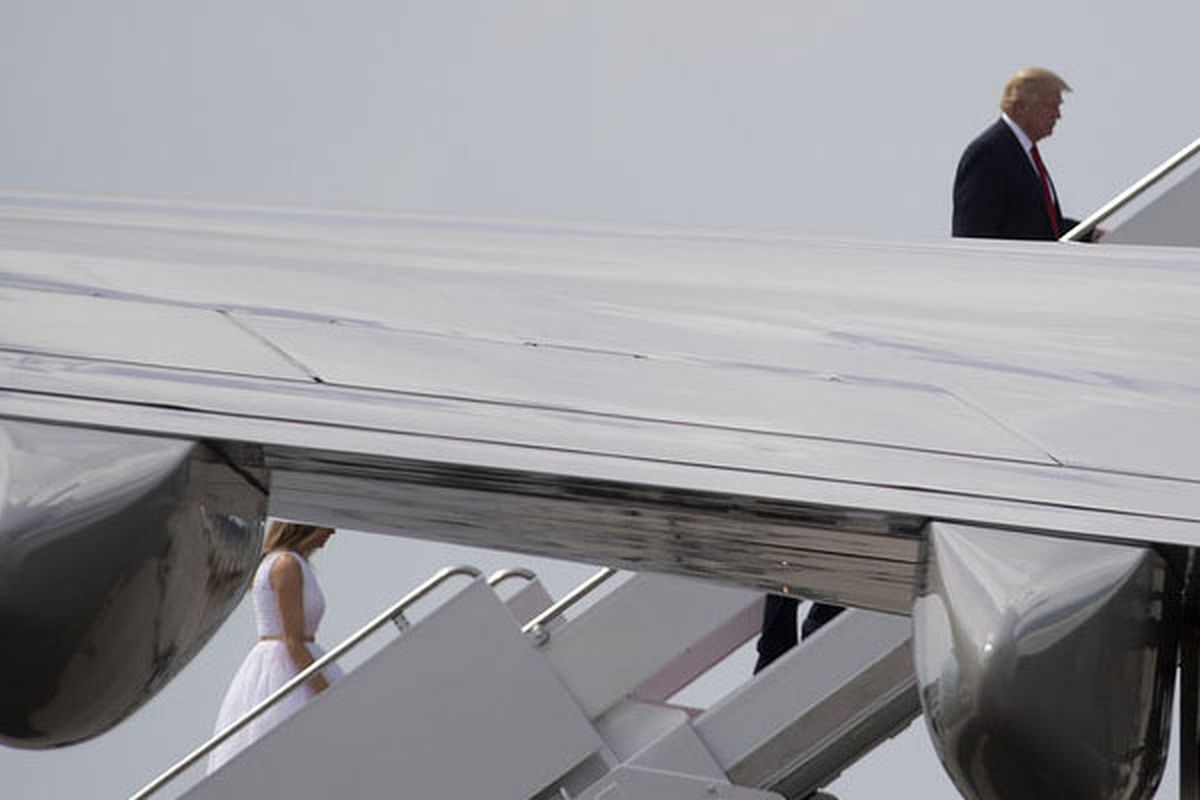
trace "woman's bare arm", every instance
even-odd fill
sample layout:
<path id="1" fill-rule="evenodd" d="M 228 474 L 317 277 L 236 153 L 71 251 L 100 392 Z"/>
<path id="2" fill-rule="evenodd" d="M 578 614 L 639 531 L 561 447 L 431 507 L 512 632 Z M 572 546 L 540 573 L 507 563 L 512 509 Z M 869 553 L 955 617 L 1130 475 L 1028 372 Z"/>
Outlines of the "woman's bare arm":
<path id="1" fill-rule="evenodd" d="M 297 556 L 290 554 L 275 560 L 270 569 L 269 578 L 278 603 L 283 627 L 282 639 L 290 656 L 298 670 L 303 670 L 313 663 L 314 659 L 305 642 L 305 626 L 303 602 L 303 573 Z M 318 693 L 328 688 L 328 681 L 319 673 L 309 680 L 309 686 Z"/>

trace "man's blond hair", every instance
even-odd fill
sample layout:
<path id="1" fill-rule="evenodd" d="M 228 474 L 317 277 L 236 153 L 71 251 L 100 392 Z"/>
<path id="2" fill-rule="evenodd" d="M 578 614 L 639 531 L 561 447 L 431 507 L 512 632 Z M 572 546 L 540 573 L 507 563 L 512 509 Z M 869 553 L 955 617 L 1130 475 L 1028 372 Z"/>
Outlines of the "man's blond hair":
<path id="1" fill-rule="evenodd" d="M 1000 106 L 1003 111 L 1011 115 L 1016 102 L 1030 100 L 1057 91 L 1066 93 L 1072 91 L 1071 87 L 1058 75 L 1051 70 L 1039 67 L 1028 67 L 1018 71 L 1005 83 Z"/>

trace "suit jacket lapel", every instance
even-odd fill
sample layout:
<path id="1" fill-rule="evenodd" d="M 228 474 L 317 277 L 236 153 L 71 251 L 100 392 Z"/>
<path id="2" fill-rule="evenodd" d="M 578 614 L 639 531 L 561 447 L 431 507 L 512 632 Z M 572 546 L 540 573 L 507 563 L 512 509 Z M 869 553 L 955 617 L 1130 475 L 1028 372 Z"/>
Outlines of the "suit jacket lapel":
<path id="1" fill-rule="evenodd" d="M 1021 174 L 1027 177 L 1026 183 L 1031 191 L 1036 191 L 1040 201 L 1041 193 L 1041 187 L 1040 178 L 1028 154 L 1018 139 L 1002 118 L 996 122 L 1003 130 L 1004 139 L 1008 144 L 1009 156 L 1014 174 Z"/>

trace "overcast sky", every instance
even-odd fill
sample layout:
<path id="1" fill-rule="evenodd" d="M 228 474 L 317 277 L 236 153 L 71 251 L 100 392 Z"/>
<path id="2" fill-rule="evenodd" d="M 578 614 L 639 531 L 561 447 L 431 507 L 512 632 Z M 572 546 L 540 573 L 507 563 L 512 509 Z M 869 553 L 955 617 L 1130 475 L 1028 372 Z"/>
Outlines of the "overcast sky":
<path id="1" fill-rule="evenodd" d="M 994 119 L 1002 81 L 1018 67 L 1036 63 L 1056 69 L 1073 85 L 1058 130 L 1041 148 L 1067 212 L 1081 217 L 1200 134 L 1200 71 L 1193 39 L 1200 28 L 1200 3 L 1185 0 L 1131 3 L 842 0 L 836 3 L 686 0 L 439 0 L 423 3 L 376 0 L 209 0 L 205 2 L 3 0 L 0 9 L 0 186 L 276 204 L 781 229 L 874 237 L 944 237 L 949 225 L 951 179 L 965 142 Z M 17 797 L 123 797 L 206 736 L 224 687 L 254 634 L 244 607 L 184 675 L 124 726 L 91 744 L 47 754 L 0 750 L 5 795 Z M 446 561 L 472 560 L 486 567 L 530 561 L 359 534 L 338 539 L 318 561 L 331 607 L 321 638 L 334 642 Z M 896 789 L 935 800 L 954 797 L 918 724 L 835 785 L 842 800 L 867 800 Z M 542 564 L 548 582 L 560 594 L 590 570 Z"/>

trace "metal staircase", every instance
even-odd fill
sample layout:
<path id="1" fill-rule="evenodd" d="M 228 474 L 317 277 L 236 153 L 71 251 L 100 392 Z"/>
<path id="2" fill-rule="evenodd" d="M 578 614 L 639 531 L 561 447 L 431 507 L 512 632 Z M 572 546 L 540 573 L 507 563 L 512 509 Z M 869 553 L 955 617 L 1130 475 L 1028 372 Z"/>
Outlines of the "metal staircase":
<path id="1" fill-rule="evenodd" d="M 762 595 L 693 580 L 645 574 L 633 576 L 571 620 L 564 613 L 613 573 L 605 570 L 555 604 L 531 572 L 507 571 L 485 581 L 470 567 L 443 570 L 312 666 L 314 671 L 349 650 L 373 632 L 395 621 L 403 634 L 183 796 L 191 800 L 254 796 L 262 798 L 305 796 L 455 798 L 484 797 L 494 800 L 613 800 L 619 798 L 759 800 L 808 797 L 877 744 L 904 727 L 918 714 L 907 618 L 850 610 L 706 711 L 671 704 L 672 696 L 758 633 Z M 453 576 L 472 575 L 471 582 L 416 624 L 408 625 L 403 611 Z M 220 742 L 218 735 L 133 797 L 149 798 Z M 494 586 L 516 577 L 527 584 L 502 600 Z"/>

